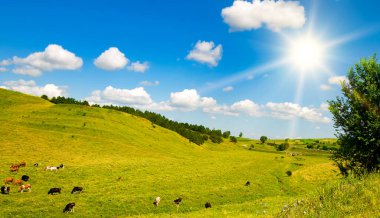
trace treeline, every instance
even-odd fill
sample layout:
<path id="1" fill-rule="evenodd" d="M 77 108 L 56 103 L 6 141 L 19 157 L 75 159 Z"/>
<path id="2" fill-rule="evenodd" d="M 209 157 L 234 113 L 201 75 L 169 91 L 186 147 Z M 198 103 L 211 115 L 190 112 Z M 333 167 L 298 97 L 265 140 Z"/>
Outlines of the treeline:
<path id="1" fill-rule="evenodd" d="M 95 104 L 91 107 L 100 107 L 104 108 L 123 112 L 128 113 L 132 115 L 144 118 L 152 122 L 154 128 L 154 124 L 176 132 L 190 141 L 198 145 L 202 145 L 205 141 L 210 140 L 214 143 L 219 143 L 223 142 L 223 138 L 230 138 L 230 131 L 223 132 L 220 130 L 210 129 L 201 125 L 197 125 L 185 123 L 181 123 L 176 121 L 171 120 L 160 114 L 152 112 L 147 111 L 143 111 L 126 106 L 122 106 L 106 105 L 102 106 Z M 70 104 L 83 105 L 90 106 L 87 101 L 82 101 L 71 98 L 61 97 L 63 96 L 54 97 L 50 99 L 45 95 L 40 97 L 51 102 L 55 104 Z"/>

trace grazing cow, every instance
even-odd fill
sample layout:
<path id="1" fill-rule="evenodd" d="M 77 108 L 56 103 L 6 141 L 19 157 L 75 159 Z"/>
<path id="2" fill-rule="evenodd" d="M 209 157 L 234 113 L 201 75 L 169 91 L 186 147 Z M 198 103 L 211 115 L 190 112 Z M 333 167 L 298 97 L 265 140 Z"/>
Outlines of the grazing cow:
<path id="1" fill-rule="evenodd" d="M 24 193 L 22 192 L 26 191 L 30 192 L 31 190 L 31 185 L 29 184 L 25 184 L 27 185 L 21 185 L 19 189 L 19 192 Z"/>
<path id="2" fill-rule="evenodd" d="M 1 194 L 9 194 L 10 190 L 10 187 L 2 186 L 1 189 Z"/>
<path id="3" fill-rule="evenodd" d="M 161 200 L 162 199 L 158 196 L 159 197 L 156 197 L 154 202 L 152 203 L 156 206 L 158 206 Z"/>
<path id="4" fill-rule="evenodd" d="M 21 167 L 25 167 L 26 166 L 26 162 L 24 161 L 23 161 L 18 165 Z"/>
<path id="5" fill-rule="evenodd" d="M 48 193 L 49 194 L 54 195 L 52 194 L 57 193 L 61 194 L 61 188 L 51 188 Z"/>
<path id="6" fill-rule="evenodd" d="M 245 185 L 246 186 L 250 186 L 250 181 L 247 181 Z"/>
<path id="7" fill-rule="evenodd" d="M 45 169 L 45 171 L 49 170 L 50 171 L 56 171 L 61 167 L 57 166 L 59 167 L 55 166 L 46 166 Z"/>
<path id="8" fill-rule="evenodd" d="M 34 167 L 38 167 L 39 165 L 39 163 L 34 163 Z"/>
<path id="9" fill-rule="evenodd" d="M 13 181 L 13 185 L 22 185 L 22 180 L 17 179 Z"/>
<path id="10" fill-rule="evenodd" d="M 180 198 L 174 200 L 173 202 L 176 204 L 177 208 L 177 212 L 178 212 L 179 206 L 182 201 L 182 200 L 181 196 Z"/>
<path id="11" fill-rule="evenodd" d="M 67 204 L 63 211 L 63 213 L 68 212 L 74 212 L 75 203 L 70 203 L 68 204 Z"/>
<path id="12" fill-rule="evenodd" d="M 13 178 L 11 177 L 5 179 L 5 184 L 12 183 L 13 182 Z"/>
<path id="13" fill-rule="evenodd" d="M 12 168 L 19 168 L 20 166 L 20 164 L 13 164 L 9 167 Z"/>
<path id="14" fill-rule="evenodd" d="M 25 175 L 23 175 L 21 179 L 22 180 L 26 182 L 29 180 L 29 176 Z"/>
<path id="15" fill-rule="evenodd" d="M 206 210 L 207 208 L 211 208 L 212 207 L 211 204 L 212 203 L 206 202 L 205 205 Z"/>
<path id="16" fill-rule="evenodd" d="M 13 166 L 13 165 L 10 167 L 10 171 L 13 172 L 18 172 L 19 168 L 19 166 Z"/>
<path id="17" fill-rule="evenodd" d="M 82 187 L 74 187 L 72 190 L 71 194 L 73 194 L 77 192 L 82 193 L 83 189 Z"/>

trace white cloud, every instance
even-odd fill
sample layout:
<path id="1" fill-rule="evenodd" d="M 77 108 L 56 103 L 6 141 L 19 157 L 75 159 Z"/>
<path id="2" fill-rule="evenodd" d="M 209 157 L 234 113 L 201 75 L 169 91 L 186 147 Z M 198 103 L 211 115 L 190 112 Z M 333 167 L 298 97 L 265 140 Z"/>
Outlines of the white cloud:
<path id="1" fill-rule="evenodd" d="M 33 76 L 37 76 L 41 75 L 42 72 L 39 70 L 35 68 L 27 66 L 20 68 L 16 68 L 11 71 L 16 74 L 17 74 Z"/>
<path id="2" fill-rule="evenodd" d="M 216 100 L 212 98 L 206 97 L 200 97 L 200 96 L 195 89 L 186 89 L 180 92 L 172 92 L 170 95 L 170 102 L 171 106 L 179 108 L 187 111 L 191 111 L 196 109 L 200 107 L 210 107 L 216 105 Z"/>
<path id="3" fill-rule="evenodd" d="M 213 67 L 217 66 L 222 57 L 222 45 L 215 46 L 214 42 L 212 41 L 208 42 L 204 41 L 198 41 L 194 47 L 189 53 L 186 58 L 188 60 L 193 60 L 203 64 L 207 64 L 212 67 Z"/>
<path id="4" fill-rule="evenodd" d="M 4 66 L 2 67 L 8 66 L 12 64 L 12 61 L 10 60 L 3 60 L 1 61 L 0 62 L 0 66 Z"/>
<path id="5" fill-rule="evenodd" d="M 231 110 L 235 112 L 238 112 L 247 114 L 250 116 L 261 116 L 262 114 L 262 112 L 260 110 L 260 106 L 252 101 L 247 99 L 235 103 L 231 105 Z"/>
<path id="6" fill-rule="evenodd" d="M 316 126 L 315 128 L 316 130 L 320 130 L 321 129 L 320 126 Z"/>
<path id="7" fill-rule="evenodd" d="M 219 105 L 215 104 L 215 105 L 203 108 L 203 112 L 211 114 L 221 114 L 231 116 L 239 116 L 239 113 L 237 112 L 232 111 L 230 107 L 227 105 Z"/>
<path id="8" fill-rule="evenodd" d="M 171 111 L 176 109 L 170 106 L 168 102 L 163 101 L 157 103 L 152 100 L 150 95 L 145 91 L 143 87 L 139 87 L 132 89 L 121 89 L 115 88 L 111 86 L 107 86 L 104 90 L 97 90 L 93 91 L 89 97 L 85 98 L 90 104 L 109 105 L 131 106 L 132 107 L 144 110 L 161 111 Z"/>
<path id="9" fill-rule="evenodd" d="M 149 82 L 151 81 L 143 81 L 139 83 L 140 85 L 145 86 L 157 86 L 161 83 L 159 81 Z"/>
<path id="10" fill-rule="evenodd" d="M 133 62 L 129 67 L 128 65 L 128 70 L 136 72 L 144 73 L 145 71 L 149 69 L 149 64 L 148 62 L 140 63 L 138 60 L 137 62 Z"/>
<path id="11" fill-rule="evenodd" d="M 326 117 L 325 117 L 315 109 L 314 108 L 302 107 L 300 105 L 293 103 L 286 102 L 284 103 L 278 103 L 268 102 L 265 106 L 270 112 L 270 116 L 281 119 L 290 120 L 290 119 L 299 118 L 312 122 L 329 123 L 330 119 Z"/>
<path id="12" fill-rule="evenodd" d="M 16 56 L 12 58 L 11 64 L 5 60 L 1 61 L 8 65 L 12 64 L 16 67 L 12 71 L 15 73 L 33 76 L 37 76 L 41 75 L 44 71 L 63 70 L 75 70 L 81 68 L 83 63 L 82 58 L 78 57 L 73 53 L 69 51 L 64 49 L 62 46 L 54 44 L 49 44 L 43 52 L 36 52 L 29 55 L 25 58 L 20 58 Z"/>
<path id="13" fill-rule="evenodd" d="M 54 84 L 47 84 L 44 86 L 38 87 L 34 80 L 27 81 L 23 80 L 19 80 L 17 81 L 7 81 L 3 83 L 6 86 L 3 86 L 4 88 L 28 94 L 37 96 L 46 95 L 51 98 L 52 97 L 61 96 L 65 96 L 67 95 L 65 87 L 61 87 Z"/>
<path id="14" fill-rule="evenodd" d="M 8 71 L 8 69 L 4 67 L 0 67 L 0 73 L 2 73 Z"/>
<path id="15" fill-rule="evenodd" d="M 247 79 L 250 80 L 254 79 L 254 76 L 253 75 L 249 75 L 248 74 Z"/>
<path id="16" fill-rule="evenodd" d="M 328 107 L 329 109 L 329 104 L 325 102 L 323 102 L 322 104 L 321 102 L 320 109 L 323 111 L 329 111 Z"/>
<path id="17" fill-rule="evenodd" d="M 330 90 L 333 88 L 330 86 L 325 84 L 321 84 L 320 87 L 321 90 L 326 91 Z"/>
<path id="18" fill-rule="evenodd" d="M 85 99 L 92 104 L 116 104 L 136 106 L 147 105 L 152 104 L 153 102 L 149 94 L 145 91 L 143 87 L 139 87 L 132 89 L 121 89 L 115 88 L 111 86 L 107 86 L 103 91 L 98 90 L 94 91 L 90 97 Z"/>
<path id="19" fill-rule="evenodd" d="M 109 49 L 105 51 L 97 58 L 94 61 L 95 66 L 101 69 L 109 71 L 118 70 L 122 69 L 127 65 L 129 61 L 122 52 L 120 52 L 118 48 L 114 47 L 110 47 Z"/>
<path id="20" fill-rule="evenodd" d="M 340 82 L 344 82 L 348 83 L 348 78 L 344 76 L 332 76 L 334 77 L 330 77 L 328 80 L 328 81 L 330 84 L 339 85 L 342 83 Z"/>
<path id="21" fill-rule="evenodd" d="M 224 87 L 223 90 L 224 92 L 228 92 L 233 91 L 234 88 L 231 86 L 226 86 L 228 87 Z"/>
<path id="22" fill-rule="evenodd" d="M 232 6 L 224 8 L 221 13 L 222 16 L 225 23 L 229 25 L 231 31 L 241 31 L 261 28 L 264 23 L 270 30 L 277 32 L 285 28 L 291 28 L 295 29 L 302 28 L 306 20 L 304 11 L 304 7 L 299 5 L 299 2 L 295 1 L 285 1 L 281 0 L 279 1 L 267 0 L 263 1 L 259 0 L 252 0 L 252 2 L 244 0 L 234 1 Z"/>

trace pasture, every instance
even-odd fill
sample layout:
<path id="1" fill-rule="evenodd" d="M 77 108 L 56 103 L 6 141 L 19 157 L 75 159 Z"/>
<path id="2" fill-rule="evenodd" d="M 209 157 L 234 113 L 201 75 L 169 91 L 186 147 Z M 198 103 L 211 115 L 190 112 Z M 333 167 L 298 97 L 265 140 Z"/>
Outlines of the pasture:
<path id="1" fill-rule="evenodd" d="M 270 217 L 278 215 L 285 205 L 300 199 L 306 199 L 326 184 L 333 184 L 340 180 L 339 170 L 329 158 L 330 152 L 313 149 L 307 149 L 301 141 L 291 140 L 290 152 L 302 153 L 300 156 L 290 156 L 256 140 L 241 139 L 235 144 L 226 141 L 221 144 L 215 144 L 208 142 L 201 146 L 190 143 L 178 134 L 158 126 L 154 127 L 147 120 L 124 113 L 105 109 L 74 105 L 54 105 L 40 98 L 0 89 L 0 154 L 0 178 L 2 182 L 9 176 L 20 180 L 22 175 L 29 175 L 32 192 L 18 193 L 18 186 L 11 185 L 10 195 L 0 195 L 1 206 L 0 217 L 64 217 L 69 215 L 75 217 L 246 217 Z M 9 166 L 22 161 L 26 161 L 26 167 L 20 167 L 19 172 L 10 172 Z M 66 214 L 62 212 L 67 203 L 76 202 L 75 212 Z M 44 171 L 45 166 L 58 166 L 63 163 L 65 168 L 55 171 Z M 61 194 L 48 195 L 48 191 L 53 187 L 61 188 Z M 74 186 L 84 187 L 82 193 L 70 194 Z M 183 199 L 178 209 L 172 201 L 180 197 Z M 158 207 L 152 204 L 158 195 L 162 198 Z M 213 208 L 205 209 L 205 202 L 210 202 Z M 293 171 L 291 177 L 286 174 L 287 170 Z M 247 149 L 254 143 L 254 150 Z M 32 166 L 36 162 L 40 163 L 38 167 Z M 250 181 L 250 186 L 245 186 L 246 181 Z"/>

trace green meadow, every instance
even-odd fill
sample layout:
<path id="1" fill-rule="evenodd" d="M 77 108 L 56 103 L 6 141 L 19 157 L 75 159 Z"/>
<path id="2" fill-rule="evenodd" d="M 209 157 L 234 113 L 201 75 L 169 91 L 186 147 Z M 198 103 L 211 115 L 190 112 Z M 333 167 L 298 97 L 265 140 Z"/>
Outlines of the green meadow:
<path id="1" fill-rule="evenodd" d="M 364 181 L 352 179 L 348 182 L 341 177 L 338 169 L 330 158 L 331 152 L 318 149 L 306 149 L 307 144 L 316 140 L 290 140 L 290 148 L 286 151 L 277 151 L 269 143 L 280 143 L 285 140 L 269 140 L 267 144 L 262 144 L 257 140 L 239 138 L 237 144 L 226 141 L 220 144 L 215 144 L 208 141 L 201 146 L 191 143 L 176 133 L 152 124 L 147 120 L 125 113 L 106 109 L 74 105 L 55 105 L 40 98 L 0 89 L 0 177 L 1 181 L 8 177 L 20 179 L 22 175 L 29 175 L 32 192 L 18 193 L 18 186 L 11 185 L 10 195 L 0 195 L 1 208 L 0 217 L 198 217 L 292 217 L 296 216 L 315 217 L 376 217 L 380 215 L 379 176 L 373 176 Z M 23 161 L 28 164 L 16 173 L 10 172 L 9 165 Z M 68 202 L 76 202 L 75 213 L 64 214 L 62 210 Z M 66 167 L 55 172 L 44 171 L 44 166 L 58 166 L 63 163 Z M 320 144 L 333 146 L 335 139 L 318 139 Z M 73 186 L 82 186 L 84 190 L 81 194 L 70 194 Z M 62 188 L 62 193 L 57 195 L 48 195 L 49 188 Z M 182 196 L 182 203 L 177 210 L 173 200 Z M 158 207 L 153 206 L 153 201 L 158 196 L 162 197 Z M 213 208 L 207 209 L 203 208 L 206 202 L 210 202 Z M 286 171 L 291 171 L 293 175 L 287 176 Z M 245 186 L 246 181 L 250 181 L 251 186 Z M 320 196 L 324 196 L 325 201 L 321 202 Z M 302 202 L 294 207 L 294 202 Z M 37 162 L 39 167 L 32 166 Z"/>

